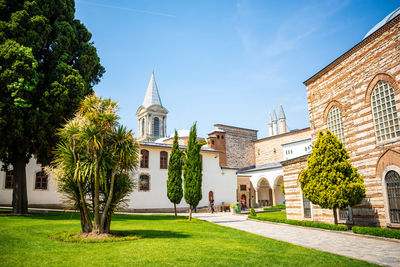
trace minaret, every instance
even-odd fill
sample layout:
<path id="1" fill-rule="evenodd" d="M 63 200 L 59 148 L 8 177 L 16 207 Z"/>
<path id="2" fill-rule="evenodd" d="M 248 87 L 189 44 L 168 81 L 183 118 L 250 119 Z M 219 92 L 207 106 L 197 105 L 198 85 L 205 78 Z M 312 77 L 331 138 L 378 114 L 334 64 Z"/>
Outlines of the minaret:
<path id="1" fill-rule="evenodd" d="M 136 113 L 138 120 L 138 141 L 154 141 L 167 135 L 166 118 L 167 118 L 168 110 L 164 107 L 163 107 L 155 79 L 153 70 L 143 103 L 138 109 Z"/>
<path id="2" fill-rule="evenodd" d="M 273 110 L 272 123 L 272 125 L 273 135 L 277 135 L 278 133 L 277 114 L 276 116 L 275 107 Z"/>
<path id="3" fill-rule="evenodd" d="M 269 136 L 273 136 L 274 135 L 273 132 L 273 126 L 271 113 L 269 113 L 268 130 L 269 128 Z"/>
<path id="4" fill-rule="evenodd" d="M 286 119 L 284 111 L 282 105 L 282 100 L 280 104 L 279 122 L 279 134 L 287 133 L 285 132 L 287 131 L 286 124 Z"/>

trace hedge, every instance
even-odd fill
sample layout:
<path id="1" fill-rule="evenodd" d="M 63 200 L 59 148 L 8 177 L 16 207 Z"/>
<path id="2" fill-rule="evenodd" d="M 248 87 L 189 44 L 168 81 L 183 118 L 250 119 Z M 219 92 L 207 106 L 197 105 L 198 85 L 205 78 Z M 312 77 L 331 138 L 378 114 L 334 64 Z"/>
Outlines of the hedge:
<path id="1" fill-rule="evenodd" d="M 286 209 L 286 208 L 285 204 L 282 204 L 274 206 L 270 207 L 267 207 L 262 210 L 279 210 Z"/>
<path id="2" fill-rule="evenodd" d="M 369 235 L 383 237 L 398 239 L 400 239 L 400 230 L 384 228 L 372 227 L 366 227 L 354 226 L 352 229 L 353 232 L 359 234 Z"/>
<path id="3" fill-rule="evenodd" d="M 269 218 L 253 216 L 248 216 L 248 218 L 260 220 L 273 222 L 282 223 L 300 226 L 316 228 L 317 228 L 340 231 L 347 231 L 348 227 L 344 225 L 336 225 L 324 223 L 321 223 L 310 221 L 291 220 L 285 219 Z"/>

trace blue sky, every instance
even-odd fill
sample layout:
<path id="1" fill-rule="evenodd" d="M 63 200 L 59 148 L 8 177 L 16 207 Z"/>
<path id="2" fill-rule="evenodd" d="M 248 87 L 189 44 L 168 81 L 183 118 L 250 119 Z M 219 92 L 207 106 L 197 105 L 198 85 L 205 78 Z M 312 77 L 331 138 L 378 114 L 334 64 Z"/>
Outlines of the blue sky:
<path id="1" fill-rule="evenodd" d="M 169 111 L 167 125 L 169 134 L 175 129 L 189 128 L 194 121 L 198 121 L 198 135 L 206 137 L 208 132 L 213 129 L 213 124 L 219 123 L 259 130 L 259 138 L 268 136 L 267 121 L 269 113 L 274 107 L 278 110 L 281 99 L 285 110 L 289 129 L 304 128 L 309 126 L 306 90 L 303 82 L 361 40 L 372 27 L 400 5 L 398 0 L 386 1 L 342 1 L 235 1 L 231 0 L 209 1 L 182 1 L 76 0 L 76 18 L 82 21 L 93 35 L 92 37 L 106 72 L 102 80 L 94 89 L 98 95 L 119 101 L 121 122 L 137 132 L 136 110 L 141 105 L 153 68 L 163 104 Z"/>

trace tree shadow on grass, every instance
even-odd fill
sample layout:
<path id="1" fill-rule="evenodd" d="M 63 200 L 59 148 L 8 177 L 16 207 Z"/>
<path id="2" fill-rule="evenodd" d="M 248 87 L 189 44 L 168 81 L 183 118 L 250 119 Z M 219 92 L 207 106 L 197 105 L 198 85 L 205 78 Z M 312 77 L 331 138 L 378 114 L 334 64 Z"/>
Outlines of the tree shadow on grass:
<path id="1" fill-rule="evenodd" d="M 184 233 L 171 231 L 167 230 L 163 230 L 143 229 L 138 229 L 134 230 L 112 230 L 110 231 L 114 234 L 125 236 L 130 236 L 134 235 L 143 236 L 147 239 L 148 238 L 187 238 L 191 236 L 189 235 Z"/>

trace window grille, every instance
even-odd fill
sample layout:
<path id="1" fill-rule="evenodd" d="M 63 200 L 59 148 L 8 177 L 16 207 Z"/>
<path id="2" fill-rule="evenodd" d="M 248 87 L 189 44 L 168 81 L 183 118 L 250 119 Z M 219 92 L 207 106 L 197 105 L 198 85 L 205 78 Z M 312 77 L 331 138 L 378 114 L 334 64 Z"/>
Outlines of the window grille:
<path id="1" fill-rule="evenodd" d="M 303 195 L 302 194 L 303 200 L 303 206 L 304 218 L 311 218 L 311 204 L 310 200 L 309 200 Z"/>
<path id="2" fill-rule="evenodd" d="M 246 185 L 240 185 L 240 191 L 246 191 Z"/>
<path id="3" fill-rule="evenodd" d="M 41 189 L 45 190 L 47 189 L 47 185 L 48 177 L 44 171 L 39 171 L 41 172 L 37 172 L 36 174 L 35 189 Z"/>
<path id="4" fill-rule="evenodd" d="M 340 109 L 336 106 L 332 106 L 328 113 L 327 121 L 328 123 L 328 128 L 343 144 L 344 142 L 344 130 L 343 126 L 342 115 Z"/>
<path id="5" fill-rule="evenodd" d="M 390 221 L 393 223 L 400 223 L 400 175 L 395 171 L 390 171 L 386 174 L 385 178 L 387 189 L 388 198 L 389 210 Z"/>
<path id="6" fill-rule="evenodd" d="M 139 182 L 139 191 L 149 191 L 150 185 L 149 176 L 147 175 L 140 175 Z"/>
<path id="7" fill-rule="evenodd" d="M 389 83 L 385 81 L 379 81 L 375 87 L 372 93 L 371 100 L 373 111 L 374 122 L 377 141 L 379 142 L 392 139 L 396 137 L 400 137 L 400 132 L 399 121 L 397 113 L 393 87 Z"/>
<path id="8" fill-rule="evenodd" d="M 6 173 L 5 180 L 5 188 L 8 189 L 13 189 L 14 177 L 14 172 L 12 170 L 8 170 Z"/>

